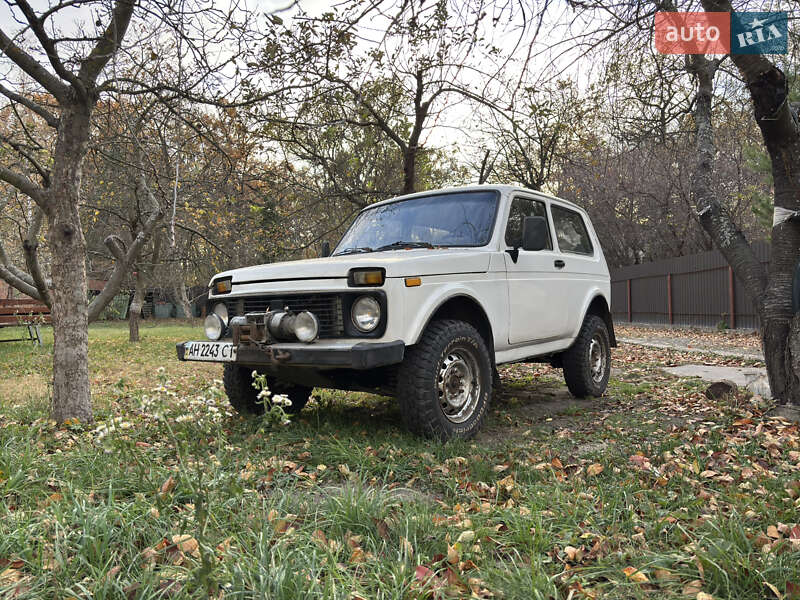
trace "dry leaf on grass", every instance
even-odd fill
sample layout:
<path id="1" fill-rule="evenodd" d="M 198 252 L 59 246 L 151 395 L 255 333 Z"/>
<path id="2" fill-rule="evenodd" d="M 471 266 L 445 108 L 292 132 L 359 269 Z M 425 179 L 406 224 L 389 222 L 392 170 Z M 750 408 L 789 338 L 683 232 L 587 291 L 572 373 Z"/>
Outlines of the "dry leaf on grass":
<path id="1" fill-rule="evenodd" d="M 175 488 L 176 484 L 176 480 L 170 475 L 162 484 L 159 490 L 159 496 L 163 499 Z"/>
<path id="2" fill-rule="evenodd" d="M 700 580 L 692 580 L 683 586 L 682 592 L 684 596 L 689 596 L 696 597 L 697 594 L 702 592 L 702 588 L 703 582 Z"/>
<path id="3" fill-rule="evenodd" d="M 629 580 L 638 583 L 645 583 L 650 582 L 646 575 L 637 569 L 631 566 L 630 566 L 623 569 L 623 572 Z"/>
<path id="4" fill-rule="evenodd" d="M 587 475 L 591 476 L 595 476 L 603 472 L 604 468 L 600 463 L 595 463 L 588 466 L 586 470 Z"/>

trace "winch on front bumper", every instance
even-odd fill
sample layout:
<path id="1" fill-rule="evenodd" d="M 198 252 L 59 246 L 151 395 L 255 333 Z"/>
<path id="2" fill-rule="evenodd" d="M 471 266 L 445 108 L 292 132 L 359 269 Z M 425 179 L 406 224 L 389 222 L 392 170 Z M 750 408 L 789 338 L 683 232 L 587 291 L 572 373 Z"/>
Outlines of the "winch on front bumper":
<path id="1" fill-rule="evenodd" d="M 386 342 L 356 342 L 348 345 L 344 340 L 303 343 L 297 342 L 284 342 L 278 339 L 289 333 L 293 325 L 291 321 L 295 316 L 281 311 L 287 317 L 279 318 L 279 313 L 269 311 L 265 313 L 249 313 L 245 316 L 232 318 L 228 327 L 231 340 L 207 341 L 190 341 L 177 344 L 178 358 L 183 361 L 232 362 L 243 365 L 284 365 L 329 368 L 345 368 L 363 370 L 402 362 L 406 344 L 401 340 Z"/>

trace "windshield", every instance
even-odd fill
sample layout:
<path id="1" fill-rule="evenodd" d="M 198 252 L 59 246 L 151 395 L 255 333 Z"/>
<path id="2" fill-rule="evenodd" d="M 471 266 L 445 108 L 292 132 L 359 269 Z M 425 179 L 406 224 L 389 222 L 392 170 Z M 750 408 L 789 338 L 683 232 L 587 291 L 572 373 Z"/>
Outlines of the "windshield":
<path id="1" fill-rule="evenodd" d="M 494 224 L 499 194 L 493 190 L 439 194 L 398 201 L 368 209 L 360 213 L 337 247 L 335 254 L 395 249 L 407 247 L 482 246 L 489 242 Z"/>

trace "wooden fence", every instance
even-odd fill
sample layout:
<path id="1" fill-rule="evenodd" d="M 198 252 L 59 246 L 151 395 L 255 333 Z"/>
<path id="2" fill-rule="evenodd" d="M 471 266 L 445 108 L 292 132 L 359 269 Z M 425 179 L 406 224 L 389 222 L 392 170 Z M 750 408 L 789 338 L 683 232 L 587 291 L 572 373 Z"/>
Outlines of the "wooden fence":
<path id="1" fill-rule="evenodd" d="M 611 270 L 612 290 L 612 312 L 616 322 L 620 322 L 713 327 L 723 322 L 731 328 L 758 329 L 758 320 L 754 306 L 741 284 L 735 276 L 720 252 L 714 250 L 706 252 L 648 263 L 623 267 Z M 757 241 L 752 247 L 759 260 L 765 264 L 769 261 L 769 244 Z"/>

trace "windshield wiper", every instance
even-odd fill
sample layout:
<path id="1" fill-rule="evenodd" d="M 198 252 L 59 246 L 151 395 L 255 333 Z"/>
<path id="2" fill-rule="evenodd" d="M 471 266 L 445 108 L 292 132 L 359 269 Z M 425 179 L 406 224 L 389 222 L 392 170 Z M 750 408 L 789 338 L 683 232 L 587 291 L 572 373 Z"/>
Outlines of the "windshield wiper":
<path id="1" fill-rule="evenodd" d="M 359 253 L 365 253 L 375 251 L 370 247 L 351 247 L 336 253 L 335 256 L 350 254 Z"/>
<path id="2" fill-rule="evenodd" d="M 435 247 L 428 242 L 406 241 L 398 241 L 393 243 L 381 246 L 375 249 L 376 252 L 379 251 L 395 249 L 416 248 L 423 248 L 432 249 Z"/>

